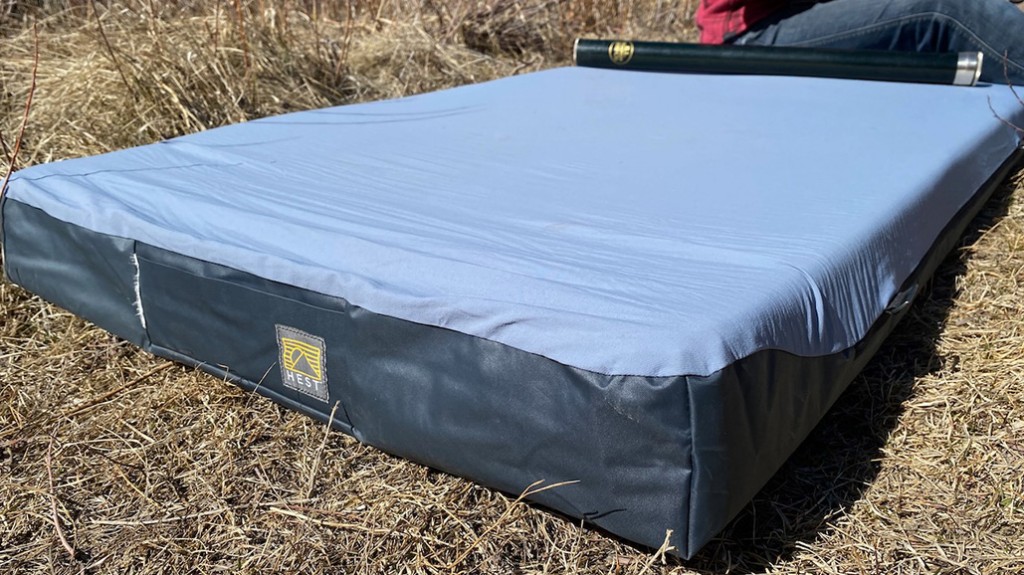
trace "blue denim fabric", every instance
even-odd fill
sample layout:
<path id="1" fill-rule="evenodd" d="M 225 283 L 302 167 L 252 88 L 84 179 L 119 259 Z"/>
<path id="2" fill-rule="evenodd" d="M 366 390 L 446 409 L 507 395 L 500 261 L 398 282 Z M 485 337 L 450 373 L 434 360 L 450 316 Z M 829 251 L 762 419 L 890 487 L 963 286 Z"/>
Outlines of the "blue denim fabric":
<path id="1" fill-rule="evenodd" d="M 985 82 L 1024 85 L 1024 12 L 1009 0 L 835 0 L 819 3 L 797 0 L 792 7 L 758 24 L 732 41 L 736 44 L 801 46 L 823 48 L 897 50 L 926 52 L 945 51 L 982 51 L 985 58 L 981 80 Z"/>

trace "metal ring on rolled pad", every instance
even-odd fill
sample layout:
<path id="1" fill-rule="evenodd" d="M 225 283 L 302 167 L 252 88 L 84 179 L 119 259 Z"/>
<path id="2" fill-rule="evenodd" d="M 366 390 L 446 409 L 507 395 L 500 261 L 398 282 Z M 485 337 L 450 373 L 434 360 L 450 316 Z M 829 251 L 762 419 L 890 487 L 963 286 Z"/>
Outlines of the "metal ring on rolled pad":
<path id="1" fill-rule="evenodd" d="M 977 84 L 982 70 L 985 55 L 981 52 L 960 52 L 953 84 L 961 86 L 973 86 Z"/>

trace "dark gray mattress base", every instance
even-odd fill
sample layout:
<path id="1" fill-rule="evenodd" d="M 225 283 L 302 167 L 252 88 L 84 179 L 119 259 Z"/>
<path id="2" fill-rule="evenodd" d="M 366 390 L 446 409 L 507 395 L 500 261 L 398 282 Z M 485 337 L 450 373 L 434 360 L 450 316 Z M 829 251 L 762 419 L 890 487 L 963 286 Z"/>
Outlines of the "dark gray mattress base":
<path id="1" fill-rule="evenodd" d="M 919 283 L 926 281 L 1021 155 L 1012 157 L 952 220 L 891 307 L 857 346 L 826 357 L 800 357 L 777 350 L 760 351 L 709 376 L 645 377 L 592 373 L 485 339 L 374 313 L 340 299 L 269 281 L 230 268 L 190 258 L 128 239 L 103 235 L 58 220 L 24 203 L 6 199 L 1 209 L 6 274 L 14 282 L 157 355 L 192 365 L 324 422 L 382 450 L 515 494 L 536 481 L 576 483 L 540 493 L 533 500 L 643 545 L 658 547 L 670 529 L 676 554 L 690 558 L 748 502 L 807 435 L 870 358 L 905 311 Z M 285 385 L 280 342 L 281 328 L 322 346 L 327 400 Z"/>

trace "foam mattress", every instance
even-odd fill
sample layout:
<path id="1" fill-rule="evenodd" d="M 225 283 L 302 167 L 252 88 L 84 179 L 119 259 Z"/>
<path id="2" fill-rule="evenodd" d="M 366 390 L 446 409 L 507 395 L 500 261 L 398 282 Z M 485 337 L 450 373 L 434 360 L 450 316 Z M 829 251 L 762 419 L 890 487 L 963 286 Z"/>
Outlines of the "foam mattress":
<path id="1" fill-rule="evenodd" d="M 1024 126 L 1024 109 L 1005 86 L 967 88 L 803 78 L 684 75 L 563 68 L 395 100 L 308 111 L 247 122 L 113 153 L 35 166 L 15 173 L 1 208 L 7 278 L 158 355 L 194 365 L 332 425 L 383 450 L 516 494 L 535 481 L 575 483 L 535 495 L 535 501 L 644 545 L 659 546 L 670 529 L 677 554 L 690 557 L 734 516 L 789 456 L 860 370 L 1019 152 L 1020 137 L 1004 120 Z"/>

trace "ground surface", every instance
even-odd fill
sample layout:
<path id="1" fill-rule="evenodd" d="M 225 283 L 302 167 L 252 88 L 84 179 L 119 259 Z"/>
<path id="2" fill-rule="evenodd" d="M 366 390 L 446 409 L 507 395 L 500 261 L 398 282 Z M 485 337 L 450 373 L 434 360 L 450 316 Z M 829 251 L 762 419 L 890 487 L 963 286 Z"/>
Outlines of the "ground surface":
<path id="1" fill-rule="evenodd" d="M 6 282 L 0 283 L 0 571 L 22 573 L 296 573 L 693 573 L 1003 573 L 1024 572 L 1024 221 L 1024 185 L 1006 184 L 879 354 L 795 455 L 721 536 L 688 563 L 662 557 L 472 483 L 386 455 L 216 379 L 152 357 Z M 0 131 L 8 149 L 15 145 L 33 72 L 33 21 L 38 39 L 37 88 L 17 165 L 91 154 L 288 110 L 402 95 L 561 64 L 575 33 L 692 39 L 691 2 L 576 0 L 563 2 L 261 1 L 189 3 L 49 1 L 0 3 Z"/>

